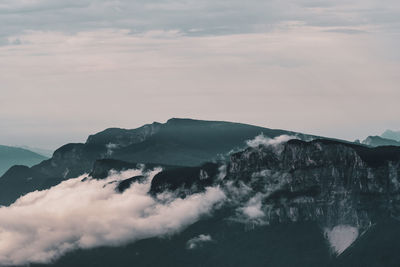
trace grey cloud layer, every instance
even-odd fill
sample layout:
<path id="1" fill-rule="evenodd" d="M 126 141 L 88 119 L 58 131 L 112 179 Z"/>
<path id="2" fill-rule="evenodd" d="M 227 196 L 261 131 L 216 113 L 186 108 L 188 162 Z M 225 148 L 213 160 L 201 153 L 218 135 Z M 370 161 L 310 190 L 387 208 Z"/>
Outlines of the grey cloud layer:
<path id="1" fill-rule="evenodd" d="M 400 21 L 398 14 L 399 10 L 399 2 L 392 0 L 383 2 L 375 0 L 363 1 L 358 0 L 329 2 L 325 1 L 298 0 L 292 1 L 279 1 L 275 0 L 263 1 L 256 0 L 244 1 L 235 0 L 203 1 L 185 0 L 187 1 L 169 0 L 134 1 L 122 0 L 117 1 L 105 0 L 55 1 L 43 0 L 29 1 L 17 0 L 13 1 L 7 0 L 0 3 L 0 23 L 2 27 L 0 36 L 6 36 L 20 33 L 27 30 L 75 32 L 103 28 L 116 28 L 129 29 L 133 32 L 141 32 L 153 30 L 178 30 L 186 34 L 194 35 L 205 34 L 225 34 L 266 31 L 288 21 L 298 21 L 308 25 L 320 26 L 339 27 L 377 26 L 389 29 L 398 28 Z"/>

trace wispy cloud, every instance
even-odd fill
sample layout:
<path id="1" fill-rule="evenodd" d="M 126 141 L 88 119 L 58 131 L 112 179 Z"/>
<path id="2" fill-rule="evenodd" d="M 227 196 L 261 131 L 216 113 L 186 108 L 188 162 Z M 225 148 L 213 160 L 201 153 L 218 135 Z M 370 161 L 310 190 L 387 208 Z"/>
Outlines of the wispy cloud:
<path id="1" fill-rule="evenodd" d="M 205 243 L 212 242 L 213 240 L 211 236 L 206 234 L 200 234 L 200 235 L 189 240 L 188 239 L 187 245 L 187 249 L 191 250 L 196 249 L 203 246 Z"/>
<path id="2" fill-rule="evenodd" d="M 253 139 L 246 141 L 246 144 L 251 147 L 255 147 L 255 148 L 261 145 L 264 146 L 269 146 L 276 147 L 287 142 L 288 141 L 294 139 L 299 139 L 299 138 L 295 136 L 283 135 L 278 136 L 274 138 L 270 138 L 265 136 L 262 134 L 260 134 Z"/>

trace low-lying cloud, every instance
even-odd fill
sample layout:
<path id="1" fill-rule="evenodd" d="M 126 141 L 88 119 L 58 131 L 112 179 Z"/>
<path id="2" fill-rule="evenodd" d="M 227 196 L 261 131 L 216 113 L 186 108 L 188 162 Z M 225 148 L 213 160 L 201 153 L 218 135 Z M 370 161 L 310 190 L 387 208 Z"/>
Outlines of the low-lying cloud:
<path id="1" fill-rule="evenodd" d="M 298 137 L 294 136 L 285 135 L 281 135 L 274 138 L 269 138 L 262 134 L 261 134 L 252 139 L 247 141 L 246 144 L 250 147 L 257 147 L 261 145 L 266 146 L 277 146 L 288 141 L 292 139 L 298 139 Z"/>
<path id="2" fill-rule="evenodd" d="M 265 214 L 262 209 L 262 200 L 263 194 L 258 193 L 247 202 L 243 207 L 239 208 L 239 210 L 244 216 L 253 222 L 262 223 L 262 219 L 265 215 Z"/>
<path id="3" fill-rule="evenodd" d="M 213 241 L 212 237 L 209 235 L 204 234 L 200 234 L 200 235 L 193 238 L 189 240 L 188 239 L 187 245 L 187 249 L 192 250 L 200 247 L 204 245 L 204 243 L 211 242 Z"/>
<path id="4" fill-rule="evenodd" d="M 166 235 L 175 233 L 199 219 L 203 215 L 211 212 L 214 206 L 224 200 L 226 196 L 219 187 L 211 187 L 206 189 L 204 193 L 194 194 L 184 199 L 176 198 L 172 193 L 165 193 L 153 198 L 148 193 L 152 179 L 161 169 L 156 169 L 145 173 L 141 170 L 130 170 L 119 173 L 113 173 L 105 180 L 83 179 L 85 176 L 68 180 L 47 190 L 32 192 L 22 197 L 9 207 L 0 207 L 0 265 L 20 265 L 32 263 L 50 263 L 69 251 L 81 248 L 85 249 L 100 246 L 115 246 L 141 239 Z M 119 181 L 138 175 L 142 175 L 146 177 L 145 181 L 135 183 L 122 194 L 116 192 L 115 188 Z"/>

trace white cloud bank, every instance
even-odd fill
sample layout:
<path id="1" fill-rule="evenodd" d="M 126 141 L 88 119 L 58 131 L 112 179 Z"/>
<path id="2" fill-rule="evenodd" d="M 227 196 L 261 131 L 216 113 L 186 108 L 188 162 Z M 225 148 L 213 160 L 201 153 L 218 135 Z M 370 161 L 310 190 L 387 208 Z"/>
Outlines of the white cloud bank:
<path id="1" fill-rule="evenodd" d="M 151 197 L 147 194 L 152 178 L 161 170 L 157 169 L 144 174 L 147 178 L 145 182 L 132 184 L 130 188 L 120 194 L 115 191 L 116 183 L 109 183 L 142 174 L 142 170 L 132 170 L 111 174 L 106 180 L 86 180 L 82 183 L 83 176 L 68 180 L 48 190 L 30 193 L 22 197 L 9 207 L 0 207 L 0 265 L 19 265 L 31 263 L 47 263 L 55 260 L 67 252 L 76 249 L 118 245 L 145 238 L 160 236 L 171 234 L 196 221 L 201 216 L 210 212 L 215 205 L 225 199 L 225 195 L 218 187 L 208 188 L 204 193 L 191 195 L 185 199 L 176 198 L 171 194 L 158 195 L 158 200 Z"/>

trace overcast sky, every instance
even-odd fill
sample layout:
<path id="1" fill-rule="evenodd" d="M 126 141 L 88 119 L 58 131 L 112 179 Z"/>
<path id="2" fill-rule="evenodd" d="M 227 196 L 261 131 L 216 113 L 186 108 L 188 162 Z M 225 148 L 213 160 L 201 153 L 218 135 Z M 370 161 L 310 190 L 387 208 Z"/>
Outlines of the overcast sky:
<path id="1" fill-rule="evenodd" d="M 96 0 L 0 0 L 0 144 L 33 146 L 53 149 L 69 142 L 83 142 L 88 135 L 109 127 L 133 128 L 155 121 L 163 122 L 172 117 L 188 117 L 202 119 L 237 121 L 273 128 L 280 128 L 352 140 L 374 134 L 380 134 L 388 128 L 400 131 L 400 0 L 337 0 L 333 1 L 299 0 Z"/>

